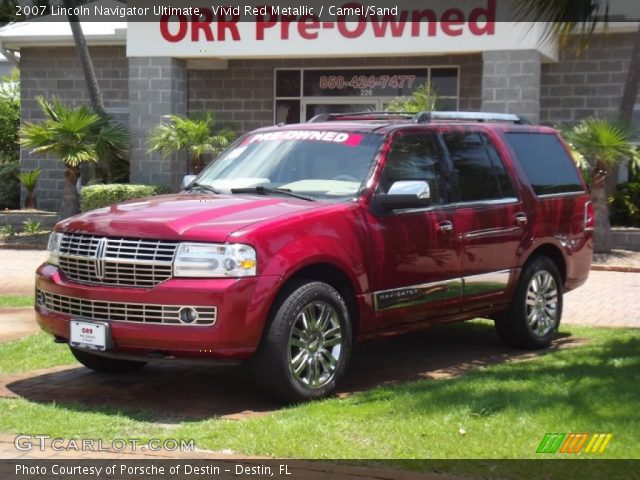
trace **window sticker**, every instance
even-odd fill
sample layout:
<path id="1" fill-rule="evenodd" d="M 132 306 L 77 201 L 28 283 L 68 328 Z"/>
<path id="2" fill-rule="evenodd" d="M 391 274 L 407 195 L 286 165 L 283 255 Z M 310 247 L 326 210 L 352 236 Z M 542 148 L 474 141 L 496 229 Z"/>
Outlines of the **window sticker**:
<path id="1" fill-rule="evenodd" d="M 359 145 L 364 137 L 363 135 L 351 133 L 330 131 L 306 130 L 288 130 L 281 131 L 261 133 L 250 136 L 243 142 L 243 146 L 258 142 L 271 141 L 302 140 L 319 141 L 337 143 L 351 147 L 355 147 Z"/>

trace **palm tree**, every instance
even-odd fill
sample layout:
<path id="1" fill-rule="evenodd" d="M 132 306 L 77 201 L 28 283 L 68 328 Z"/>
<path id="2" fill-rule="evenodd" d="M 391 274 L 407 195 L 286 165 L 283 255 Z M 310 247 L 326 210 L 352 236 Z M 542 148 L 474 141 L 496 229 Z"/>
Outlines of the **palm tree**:
<path id="1" fill-rule="evenodd" d="M 588 168 L 587 172 L 591 183 L 591 193 L 596 219 L 594 242 L 594 248 L 596 252 L 608 253 L 611 249 L 609 211 L 605 186 L 608 172 L 619 165 L 622 160 L 626 158 L 630 159 L 631 166 L 635 169 L 640 168 L 640 154 L 636 146 L 632 143 L 633 131 L 626 123 L 592 118 L 583 120 L 580 124 L 565 132 L 566 139 L 582 156 Z"/>
<path id="2" fill-rule="evenodd" d="M 398 112 L 419 113 L 425 111 L 432 111 L 436 110 L 439 102 L 439 98 L 436 91 L 430 83 L 426 83 L 417 87 L 410 97 L 397 97 L 386 106 L 386 110 L 390 112 Z"/>
<path id="3" fill-rule="evenodd" d="M 32 170 L 19 173 L 18 177 L 23 186 L 27 191 L 25 202 L 25 208 L 30 209 L 35 209 L 37 203 L 36 199 L 35 190 L 39 177 L 42 172 L 40 168 Z"/>
<path id="4" fill-rule="evenodd" d="M 47 119 L 40 123 L 25 123 L 21 129 L 20 145 L 32 149 L 32 154 L 52 154 L 60 158 L 65 165 L 65 182 L 60 213 L 61 220 L 80 212 L 79 196 L 76 186 L 81 173 L 80 165 L 97 162 L 99 158 L 126 154 L 128 142 L 128 134 L 122 127 L 112 124 L 85 105 L 74 109 L 64 106 L 57 98 L 50 102 L 39 96 L 38 102 Z"/>
<path id="5" fill-rule="evenodd" d="M 516 18 L 522 21 L 532 21 L 545 22 L 546 36 L 559 39 L 562 43 L 566 43 L 569 34 L 577 32 L 582 34 L 577 45 L 581 49 L 587 46 L 597 26 L 602 25 L 606 27 L 608 21 L 610 0 L 516 0 L 514 4 Z M 619 117 L 621 121 L 631 124 L 633 111 L 640 85 L 640 26 L 635 34 L 633 51 L 630 61 L 630 65 L 619 106 Z"/>
<path id="6" fill-rule="evenodd" d="M 75 0 L 64 0 L 64 5 L 67 9 L 68 15 L 68 20 L 72 33 L 79 60 L 80 61 L 90 103 L 93 109 L 99 116 L 103 117 L 107 116 L 102 97 L 98 84 L 92 60 L 87 45 L 79 18 L 74 12 L 73 8 L 79 3 Z"/>
<path id="7" fill-rule="evenodd" d="M 217 154 L 227 147 L 234 137 L 234 132 L 225 128 L 215 130 L 213 114 L 209 114 L 203 118 L 199 119 L 191 119 L 178 115 L 169 115 L 165 117 L 166 122 L 159 125 L 153 130 L 148 140 L 149 151 L 157 151 L 167 157 L 179 152 L 187 152 L 189 159 L 187 165 L 187 175 L 191 172 L 197 174 L 204 168 L 203 156 L 208 153 Z"/>

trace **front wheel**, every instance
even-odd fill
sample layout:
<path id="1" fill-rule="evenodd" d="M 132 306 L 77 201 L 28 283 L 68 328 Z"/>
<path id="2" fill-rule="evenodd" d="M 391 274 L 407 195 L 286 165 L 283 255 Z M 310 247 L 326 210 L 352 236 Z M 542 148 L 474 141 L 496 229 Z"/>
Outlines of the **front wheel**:
<path id="1" fill-rule="evenodd" d="M 518 348 L 531 349 L 538 349 L 548 347 L 557 333 L 561 318 L 563 303 L 563 297 L 561 276 L 555 263 L 547 257 L 541 256 L 533 259 L 525 265 L 512 302 L 508 310 L 497 319 L 495 325 L 499 337 L 506 345 Z"/>
<path id="2" fill-rule="evenodd" d="M 136 371 L 142 368 L 146 365 L 146 362 L 138 361 L 122 360 L 110 358 L 91 353 L 87 351 L 71 347 L 70 348 L 71 352 L 78 361 L 86 367 L 100 373 L 123 373 Z"/>
<path id="3" fill-rule="evenodd" d="M 253 367 L 256 380 L 263 390 L 271 396 L 290 402 L 302 401 L 324 397 L 333 391 L 338 380 L 343 376 L 350 358 L 352 346 L 352 334 L 351 321 L 346 304 L 338 291 L 326 283 L 310 281 L 291 287 L 281 300 L 271 321 L 268 325 L 261 345 L 253 360 Z"/>

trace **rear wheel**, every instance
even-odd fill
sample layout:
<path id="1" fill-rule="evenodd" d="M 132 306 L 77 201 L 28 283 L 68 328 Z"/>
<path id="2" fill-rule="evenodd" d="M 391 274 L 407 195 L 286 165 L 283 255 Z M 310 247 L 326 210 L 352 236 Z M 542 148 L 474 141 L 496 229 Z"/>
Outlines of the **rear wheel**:
<path id="1" fill-rule="evenodd" d="M 71 352 L 76 359 L 86 367 L 100 373 L 123 373 L 136 371 L 142 368 L 146 365 L 146 362 L 114 359 L 98 355 L 82 350 L 70 347 Z"/>
<path id="2" fill-rule="evenodd" d="M 332 392 L 337 382 L 344 374 L 351 354 L 352 342 L 351 320 L 345 303 L 339 292 L 326 283 L 307 281 L 291 287 L 278 306 L 265 334 L 261 345 L 253 360 L 254 374 L 257 382 L 266 393 L 281 400 L 292 402 L 321 398 Z"/>
<path id="3" fill-rule="evenodd" d="M 555 263 L 546 256 L 539 256 L 527 263 L 522 272 L 512 303 L 505 313 L 496 320 L 496 330 L 501 340 L 507 345 L 518 348 L 537 349 L 548 347 L 557 333 L 562 313 L 563 300 L 561 276 Z"/>

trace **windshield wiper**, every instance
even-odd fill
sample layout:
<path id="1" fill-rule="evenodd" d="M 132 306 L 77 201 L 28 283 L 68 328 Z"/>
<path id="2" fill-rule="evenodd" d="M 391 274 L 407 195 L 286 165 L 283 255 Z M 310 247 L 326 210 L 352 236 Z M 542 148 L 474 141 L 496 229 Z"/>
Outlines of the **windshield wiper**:
<path id="1" fill-rule="evenodd" d="M 290 189 L 276 188 L 267 187 L 263 186 L 255 186 L 257 187 L 237 188 L 231 189 L 231 193 L 233 194 L 254 193 L 262 195 L 267 195 L 271 193 L 276 193 L 308 201 L 316 201 L 316 199 L 312 197 L 305 195 L 292 192 Z"/>
<path id="2" fill-rule="evenodd" d="M 221 192 L 208 185 L 196 182 L 194 182 L 190 184 L 183 190 L 188 191 L 195 189 L 199 189 L 207 191 L 216 194 L 220 194 Z"/>

